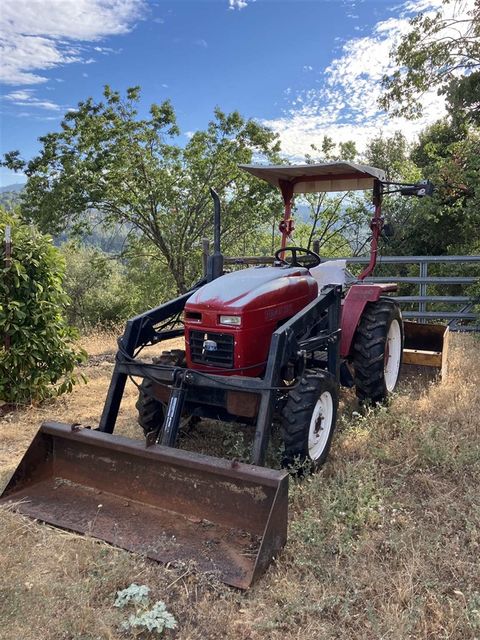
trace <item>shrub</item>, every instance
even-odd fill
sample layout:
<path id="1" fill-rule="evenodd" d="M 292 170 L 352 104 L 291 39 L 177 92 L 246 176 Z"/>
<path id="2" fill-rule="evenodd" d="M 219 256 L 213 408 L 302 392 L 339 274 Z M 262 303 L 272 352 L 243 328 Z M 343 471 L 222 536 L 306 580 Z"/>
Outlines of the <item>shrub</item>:
<path id="1" fill-rule="evenodd" d="M 69 242 L 62 245 L 61 249 L 66 261 L 66 271 L 65 288 L 72 301 L 68 311 L 68 320 L 82 330 L 100 327 L 107 328 L 114 328 L 131 317 L 158 305 L 171 297 L 174 286 L 171 275 L 166 267 L 150 257 L 142 255 L 139 247 L 134 246 L 122 260 L 95 247 L 89 247 Z"/>
<path id="2" fill-rule="evenodd" d="M 84 360 L 86 354 L 74 344 L 76 334 L 66 321 L 65 310 L 69 300 L 63 289 L 63 282 L 65 265 L 62 255 L 53 245 L 50 237 L 40 233 L 32 226 L 25 224 L 18 218 L 9 216 L 4 212 L 0 212 L 1 263 L 0 302 L 0 399 L 10 403 L 28 403 L 70 391 L 79 378 L 75 373 L 75 366 Z M 10 265 L 6 267 L 4 235 L 7 223 L 12 227 L 12 256 Z"/>
<path id="3" fill-rule="evenodd" d="M 61 250 L 66 262 L 65 289 L 72 301 L 67 311 L 69 322 L 81 329 L 88 329 L 96 327 L 110 328 L 122 322 L 132 315 L 132 307 L 129 294 L 129 289 L 123 266 L 113 257 L 97 248 L 78 246 L 70 242 L 62 245 Z"/>

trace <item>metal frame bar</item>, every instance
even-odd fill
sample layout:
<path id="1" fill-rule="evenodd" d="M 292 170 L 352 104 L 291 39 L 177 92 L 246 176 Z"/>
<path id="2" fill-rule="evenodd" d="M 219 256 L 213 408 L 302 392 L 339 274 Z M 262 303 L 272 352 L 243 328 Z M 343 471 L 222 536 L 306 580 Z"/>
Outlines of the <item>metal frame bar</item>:
<path id="1" fill-rule="evenodd" d="M 460 304 L 467 304 L 471 301 L 471 297 L 465 296 L 420 296 L 415 295 L 413 296 L 395 296 L 395 300 L 400 303 L 413 303 L 422 301 L 426 302 L 435 303 Z"/>
<path id="2" fill-rule="evenodd" d="M 398 264 L 402 263 L 405 264 L 425 262 L 430 263 L 436 263 L 440 262 L 444 263 L 453 262 L 480 262 L 480 256 L 474 256 L 467 255 L 461 256 L 455 255 L 443 256 L 381 256 L 376 264 L 379 266 L 386 263 Z M 324 262 L 341 259 L 347 260 L 350 264 L 368 264 L 369 258 L 368 257 L 354 256 L 353 257 L 331 258 L 325 258 Z"/>
<path id="3" fill-rule="evenodd" d="M 461 313 L 449 311 L 428 311 L 418 312 L 406 311 L 402 311 L 402 315 L 404 318 L 411 319 L 411 318 L 416 319 L 420 318 L 429 319 L 437 319 L 442 318 L 447 319 L 451 319 L 455 320 L 460 318 L 466 320 L 474 320 L 478 319 L 478 314 L 466 312 Z"/>
<path id="4" fill-rule="evenodd" d="M 415 283 L 420 285 L 425 284 L 474 284 L 479 278 L 466 276 L 437 276 L 417 277 L 413 276 L 403 277 L 391 276 L 383 277 L 377 276 L 367 278 L 366 282 L 378 283 L 383 282 L 391 282 L 393 281 L 403 283 Z"/>
<path id="5" fill-rule="evenodd" d="M 419 277 L 372 277 L 365 279 L 370 282 L 388 282 L 392 280 L 401 283 L 409 283 L 418 285 L 418 296 L 393 296 L 398 303 L 410 304 L 415 303 L 419 306 L 417 311 L 403 311 L 403 317 L 416 320 L 423 324 L 431 320 L 449 320 L 448 324 L 451 330 L 464 331 L 480 331 L 480 324 L 472 325 L 478 319 L 478 315 L 471 311 L 475 302 L 470 296 L 428 295 L 428 285 L 468 285 L 477 282 L 478 278 L 471 276 L 428 276 L 428 265 L 437 263 L 470 263 L 480 263 L 480 256 L 383 256 L 376 264 L 419 264 Z M 432 311 L 427 308 L 427 304 L 443 304 L 463 304 L 465 306 L 457 311 Z M 367 264 L 370 259 L 362 257 L 345 258 L 349 264 Z M 461 321 L 468 321 L 469 325 L 460 324 Z"/>
<path id="6" fill-rule="evenodd" d="M 4 259 L 4 265 L 6 271 L 11 267 L 12 247 L 12 242 L 11 225 L 6 224 L 5 228 L 4 243 L 4 250 L 5 254 Z M 11 336 L 5 332 L 4 339 L 4 346 L 6 351 L 10 350 L 11 342 Z"/>

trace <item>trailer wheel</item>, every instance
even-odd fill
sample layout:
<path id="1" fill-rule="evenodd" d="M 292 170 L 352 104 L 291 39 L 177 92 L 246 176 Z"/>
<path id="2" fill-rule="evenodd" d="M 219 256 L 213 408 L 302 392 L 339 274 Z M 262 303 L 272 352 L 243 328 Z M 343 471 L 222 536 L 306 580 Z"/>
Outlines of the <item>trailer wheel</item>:
<path id="1" fill-rule="evenodd" d="M 154 393 L 154 383 L 145 377 L 140 385 L 138 398 L 135 406 L 138 412 L 138 422 L 144 432 L 145 436 L 149 433 L 158 429 L 159 425 L 162 425 L 165 417 L 166 404 L 155 398 Z M 171 366 L 186 366 L 185 351 L 178 349 L 168 351 L 164 351 L 160 356 L 153 359 L 155 364 L 163 364 Z"/>
<path id="2" fill-rule="evenodd" d="M 395 301 L 386 297 L 382 297 L 376 302 L 367 303 L 359 324 L 354 338 L 352 363 L 354 368 L 354 379 L 357 397 L 363 403 L 370 403 L 375 404 L 385 401 L 390 393 L 394 390 L 398 381 L 402 359 L 404 338 L 402 316 L 399 308 Z"/>
<path id="3" fill-rule="evenodd" d="M 283 466 L 288 467 L 307 462 L 313 470 L 324 463 L 328 455 L 335 427 L 338 404 L 338 385 L 333 376 L 327 372 L 321 371 L 306 370 L 303 375 L 298 386 L 290 391 L 282 413 L 281 433 L 284 445 Z"/>

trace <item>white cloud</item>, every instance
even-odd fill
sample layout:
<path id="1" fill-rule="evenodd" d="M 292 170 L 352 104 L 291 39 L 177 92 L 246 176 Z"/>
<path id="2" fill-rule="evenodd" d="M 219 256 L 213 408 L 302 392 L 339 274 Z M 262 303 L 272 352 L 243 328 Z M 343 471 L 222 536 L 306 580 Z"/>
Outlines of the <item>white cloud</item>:
<path id="1" fill-rule="evenodd" d="M 3 62 L 0 74 L 0 81 L 15 85 L 44 83 L 47 79 L 37 72 L 75 62 L 84 62 L 85 45 L 79 44 L 96 41 L 107 36 L 124 34 L 130 30 L 135 19 L 139 18 L 145 5 L 143 0 L 3 0 L 0 16 L 0 30 L 2 34 L 0 42 L 0 53 Z M 110 50 L 95 46 L 96 51 L 104 54 Z"/>
<path id="2" fill-rule="evenodd" d="M 234 10 L 236 9 L 240 10 L 248 6 L 248 4 L 247 0 L 229 0 L 229 8 L 230 10 Z"/>
<path id="3" fill-rule="evenodd" d="M 22 90 L 20 91 L 16 91 L 9 94 L 5 96 L 5 98 L 12 101 L 21 100 L 26 100 L 30 99 L 32 92 L 32 90 Z"/>
<path id="4" fill-rule="evenodd" d="M 206 40 L 202 39 L 198 39 L 194 41 L 194 44 L 203 48 L 208 48 L 208 44 Z"/>
<path id="5" fill-rule="evenodd" d="M 121 49 L 115 49 L 110 47 L 106 47 L 97 46 L 93 47 L 94 52 L 100 53 L 103 55 L 107 55 L 111 53 L 119 53 L 123 50 Z"/>
<path id="6" fill-rule="evenodd" d="M 284 152 L 291 157 L 300 160 L 309 152 L 311 143 L 320 145 L 324 135 L 330 136 L 337 142 L 354 140 L 360 150 L 364 149 L 368 140 L 381 132 L 388 135 L 399 129 L 412 141 L 426 125 L 445 115 L 445 100 L 433 90 L 422 97 L 423 117 L 412 122 L 402 118 L 391 118 L 379 109 L 378 100 L 381 94 L 380 82 L 384 74 L 389 74 L 395 69 L 388 54 L 409 29 L 409 19 L 417 12 L 438 9 L 442 4 L 442 0 L 411 0 L 397 8 L 397 16 L 377 23 L 370 35 L 349 40 L 343 44 L 341 54 L 324 69 L 320 86 L 290 94 L 289 108 L 281 117 L 262 121 L 279 134 Z M 466 0 L 462 5 L 462 11 L 468 10 L 475 0 Z"/>
<path id="7" fill-rule="evenodd" d="M 59 111 L 61 107 L 52 101 L 37 98 L 34 94 L 33 90 L 29 89 L 27 90 L 20 90 L 11 92 L 3 96 L 3 98 L 12 104 L 23 107 L 31 107 L 53 111 Z"/>

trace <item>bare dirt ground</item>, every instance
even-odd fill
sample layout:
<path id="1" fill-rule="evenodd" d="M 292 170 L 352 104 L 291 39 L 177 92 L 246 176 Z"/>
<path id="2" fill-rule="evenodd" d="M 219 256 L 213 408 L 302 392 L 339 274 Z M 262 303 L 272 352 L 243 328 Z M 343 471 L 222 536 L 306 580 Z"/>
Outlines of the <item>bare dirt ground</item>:
<path id="1" fill-rule="evenodd" d="M 121 612 L 113 607 L 115 592 L 134 582 L 150 586 L 154 598 L 164 600 L 179 626 L 165 635 L 179 640 L 336 639 L 349 640 L 480 639 L 480 501 L 478 490 L 480 475 L 480 343 L 477 337 L 456 335 L 452 341 L 448 379 L 441 383 L 406 381 L 389 407 L 364 416 L 358 414 L 351 394 L 344 394 L 342 414 L 330 458 L 322 472 L 300 483 L 291 481 L 289 541 L 280 558 L 249 592 L 242 593 L 196 573 L 190 567 L 165 567 L 99 542 L 36 523 L 5 509 L 0 510 L 0 639 L 5 640 L 101 640 L 131 637 L 120 630 Z M 0 488 L 6 482 L 43 419 L 97 424 L 112 370 L 115 337 L 99 334 L 83 340 L 91 359 L 84 370 L 90 380 L 68 396 L 43 406 L 24 409 L 0 418 Z M 182 446 L 196 450 L 238 457 L 247 443 L 242 432 L 205 423 L 183 437 Z M 116 432 L 138 438 L 142 436 L 135 422 L 136 387 L 129 382 Z"/>

